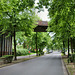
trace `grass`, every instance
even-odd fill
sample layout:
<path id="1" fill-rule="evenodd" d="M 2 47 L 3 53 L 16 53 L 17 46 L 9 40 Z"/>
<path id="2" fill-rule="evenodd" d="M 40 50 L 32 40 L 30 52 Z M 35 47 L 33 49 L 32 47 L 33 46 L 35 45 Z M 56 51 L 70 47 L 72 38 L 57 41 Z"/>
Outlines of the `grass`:
<path id="1" fill-rule="evenodd" d="M 37 54 L 35 53 L 30 53 L 30 55 Z"/>
<path id="2" fill-rule="evenodd" d="M 61 56 L 63 57 L 63 60 L 68 70 L 71 75 L 75 75 L 75 70 L 74 63 L 68 63 L 67 59 L 68 60 L 69 59 L 65 56 Z"/>
<path id="3" fill-rule="evenodd" d="M 62 56 L 65 54 L 61 53 L 61 57 Z"/>

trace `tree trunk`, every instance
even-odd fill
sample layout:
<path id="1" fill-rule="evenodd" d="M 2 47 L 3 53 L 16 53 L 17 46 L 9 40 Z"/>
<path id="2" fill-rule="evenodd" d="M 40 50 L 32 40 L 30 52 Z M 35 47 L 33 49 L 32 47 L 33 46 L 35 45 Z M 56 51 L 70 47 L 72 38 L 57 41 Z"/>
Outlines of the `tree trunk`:
<path id="1" fill-rule="evenodd" d="M 12 56 L 12 34 L 11 37 L 11 49 L 10 53 Z"/>
<path id="2" fill-rule="evenodd" d="M 7 54 L 5 52 L 5 33 L 3 37 L 4 37 L 4 51 L 3 55 Z"/>
<path id="3" fill-rule="evenodd" d="M 2 58 L 2 53 L 3 51 L 2 52 L 3 48 L 2 50 L 3 46 L 3 35 L 1 35 L 1 56 Z"/>
<path id="4" fill-rule="evenodd" d="M 69 37 L 68 39 L 68 59 L 69 57 Z"/>
<path id="5" fill-rule="evenodd" d="M 24 40 L 23 47 L 24 49 L 25 47 L 25 42 Z"/>
<path id="6" fill-rule="evenodd" d="M 16 35 L 15 28 L 14 26 L 14 53 L 15 59 L 13 60 L 17 60 L 16 55 L 16 37 L 15 39 Z"/>
<path id="7" fill-rule="evenodd" d="M 37 44 L 37 31 L 36 34 L 36 56 L 38 56 Z"/>
<path id="8" fill-rule="evenodd" d="M 73 42 L 71 37 L 71 52 L 73 55 Z"/>
<path id="9" fill-rule="evenodd" d="M 65 41 L 63 41 L 63 46 L 64 54 L 65 56 Z"/>
<path id="10" fill-rule="evenodd" d="M 72 43 L 73 41 L 73 51 L 75 54 L 75 39 L 74 37 Z"/>

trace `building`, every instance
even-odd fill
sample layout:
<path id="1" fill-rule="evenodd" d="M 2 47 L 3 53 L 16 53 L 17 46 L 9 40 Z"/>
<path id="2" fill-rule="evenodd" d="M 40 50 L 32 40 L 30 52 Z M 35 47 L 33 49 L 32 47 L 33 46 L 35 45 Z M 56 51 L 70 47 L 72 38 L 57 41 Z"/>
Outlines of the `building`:
<path id="1" fill-rule="evenodd" d="M 4 55 L 11 55 L 12 53 L 12 36 L 6 37 L 8 35 L 4 34 L 2 35 L 0 35 L 0 57 Z"/>

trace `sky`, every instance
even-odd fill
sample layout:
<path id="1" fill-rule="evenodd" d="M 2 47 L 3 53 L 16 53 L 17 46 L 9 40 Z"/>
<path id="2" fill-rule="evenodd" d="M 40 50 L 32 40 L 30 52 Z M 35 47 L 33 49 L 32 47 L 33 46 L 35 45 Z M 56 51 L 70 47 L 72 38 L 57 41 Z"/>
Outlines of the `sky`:
<path id="1" fill-rule="evenodd" d="M 48 12 L 46 8 L 45 7 L 43 12 L 42 10 L 39 14 L 38 12 L 38 8 L 36 11 L 36 13 L 40 18 L 41 19 L 43 20 L 41 21 L 49 21 L 47 14 L 48 16 Z M 35 1 L 35 6 L 37 6 L 37 4 L 38 0 Z"/>

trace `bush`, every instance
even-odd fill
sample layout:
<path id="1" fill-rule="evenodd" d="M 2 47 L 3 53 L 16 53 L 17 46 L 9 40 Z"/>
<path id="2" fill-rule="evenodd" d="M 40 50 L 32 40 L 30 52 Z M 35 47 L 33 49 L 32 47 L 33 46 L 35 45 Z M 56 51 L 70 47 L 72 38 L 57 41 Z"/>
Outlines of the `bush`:
<path id="1" fill-rule="evenodd" d="M 44 55 L 44 52 L 38 52 L 39 57 L 40 55 Z"/>
<path id="2" fill-rule="evenodd" d="M 28 55 L 29 54 L 29 50 L 27 49 L 18 49 L 16 53 L 17 53 L 17 56 Z"/>
<path id="3" fill-rule="evenodd" d="M 21 45 L 16 45 L 17 50 L 18 49 L 22 49 L 24 47 Z"/>
<path id="4" fill-rule="evenodd" d="M 4 58 L 11 57 L 14 55 L 4 55 L 0 58 Z"/>
<path id="5" fill-rule="evenodd" d="M 69 58 L 70 63 L 71 62 L 73 62 L 73 59 L 71 55 Z"/>
<path id="6" fill-rule="evenodd" d="M 6 64 L 7 63 L 11 63 L 13 58 L 13 55 L 5 55 L 0 58 L 3 59 L 3 63 Z"/>
<path id="7" fill-rule="evenodd" d="M 44 52 L 41 52 L 41 55 L 44 55 Z"/>

